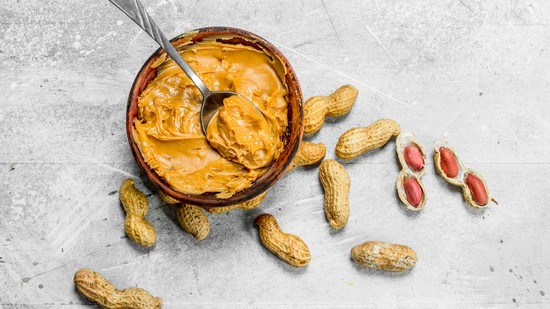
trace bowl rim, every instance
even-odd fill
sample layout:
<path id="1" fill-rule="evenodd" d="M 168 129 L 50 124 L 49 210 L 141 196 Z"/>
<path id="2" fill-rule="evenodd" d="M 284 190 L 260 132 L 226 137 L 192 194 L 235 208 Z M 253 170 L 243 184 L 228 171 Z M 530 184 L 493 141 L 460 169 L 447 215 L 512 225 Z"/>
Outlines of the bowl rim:
<path id="1" fill-rule="evenodd" d="M 286 142 L 285 149 L 292 148 L 286 161 L 277 169 L 270 173 L 271 168 L 263 175 L 256 179 L 250 187 L 238 192 L 226 199 L 215 198 L 216 193 L 188 194 L 177 191 L 164 181 L 144 160 L 134 135 L 134 120 L 137 116 L 137 112 L 132 115 L 132 103 L 135 97 L 139 97 L 143 89 L 136 93 L 137 84 L 148 68 L 164 51 L 160 47 L 148 57 L 136 75 L 131 87 L 127 102 L 126 119 L 126 132 L 132 154 L 139 168 L 149 181 L 159 190 L 182 203 L 206 207 L 222 207 L 239 203 L 249 200 L 265 192 L 283 176 L 297 151 L 303 136 L 303 94 L 296 73 L 283 53 L 265 39 L 251 32 L 237 28 L 217 26 L 194 29 L 180 34 L 169 40 L 173 43 L 183 39 L 189 39 L 191 45 L 203 40 L 193 41 L 196 36 L 202 34 L 204 38 L 234 35 L 239 36 L 256 44 L 278 58 L 285 68 L 284 82 L 290 91 L 295 93 L 299 116 L 295 124 L 289 116 L 286 133 L 289 137 Z M 291 129 L 298 125 L 298 134 L 295 140 L 290 139 Z M 150 71 L 156 74 L 156 70 Z M 291 116 L 289 108 L 288 114 Z"/>

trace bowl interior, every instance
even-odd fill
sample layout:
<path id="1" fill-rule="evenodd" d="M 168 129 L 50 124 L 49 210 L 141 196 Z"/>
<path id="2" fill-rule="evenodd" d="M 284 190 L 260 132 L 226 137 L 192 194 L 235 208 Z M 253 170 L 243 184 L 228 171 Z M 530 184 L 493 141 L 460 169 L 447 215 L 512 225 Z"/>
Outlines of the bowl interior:
<path id="1" fill-rule="evenodd" d="M 207 206 L 211 207 L 231 205 L 245 201 L 255 197 L 264 192 L 278 180 L 282 177 L 287 167 L 297 150 L 303 134 L 303 114 L 302 103 L 303 99 L 300 86 L 295 73 L 288 61 L 281 52 L 263 38 L 244 30 L 225 27 L 213 27 L 194 30 L 175 37 L 171 42 L 178 47 L 195 44 L 206 39 L 213 39 L 228 44 L 242 44 L 262 51 L 276 61 L 280 62 L 285 71 L 279 74 L 284 76 L 284 81 L 288 89 L 288 123 L 286 133 L 283 137 L 284 149 L 278 158 L 271 165 L 267 172 L 254 182 L 252 186 L 226 199 L 218 199 L 214 193 L 205 193 L 200 195 L 186 194 L 175 190 L 162 179 L 144 160 L 134 137 L 134 120 L 138 115 L 138 99 L 140 94 L 155 77 L 158 70 L 153 65 L 160 57 L 164 57 L 164 51 L 159 48 L 146 62 L 140 70 L 134 82 L 129 96 L 127 109 L 126 130 L 132 153 L 138 165 L 147 178 L 160 190 L 166 194 L 184 203 L 200 206 Z"/>

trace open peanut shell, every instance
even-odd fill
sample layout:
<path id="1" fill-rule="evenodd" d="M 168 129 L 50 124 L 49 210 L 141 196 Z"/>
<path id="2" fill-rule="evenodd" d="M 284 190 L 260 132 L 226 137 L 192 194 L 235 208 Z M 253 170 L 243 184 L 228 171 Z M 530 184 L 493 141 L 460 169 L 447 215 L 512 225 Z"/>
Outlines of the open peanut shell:
<path id="1" fill-rule="evenodd" d="M 455 150 L 445 141 L 441 141 L 434 144 L 434 161 L 435 167 L 439 174 L 449 183 L 462 188 L 464 198 L 472 207 L 479 208 L 485 208 L 491 201 L 498 205 L 495 199 L 491 197 L 489 190 L 485 181 L 482 176 L 465 165 L 456 154 Z"/>
<path id="2" fill-rule="evenodd" d="M 414 134 L 410 132 L 401 132 L 396 139 L 396 150 L 399 161 L 402 167 L 397 179 L 396 185 L 398 196 L 408 209 L 412 211 L 419 211 L 425 206 L 427 198 L 426 192 L 420 178 L 425 173 L 425 168 L 426 156 L 420 144 L 417 143 Z"/>
<path id="3" fill-rule="evenodd" d="M 435 167 L 439 174 L 448 182 L 456 186 L 461 186 L 463 182 L 464 176 L 464 166 L 460 159 L 456 154 L 454 149 L 445 141 L 441 141 L 434 144 L 434 161 Z M 448 173 L 452 176 L 447 175 L 445 171 L 445 162 L 451 161 L 451 165 L 454 158 L 454 163 L 457 167 L 457 170 L 456 174 L 452 173 Z"/>
<path id="4" fill-rule="evenodd" d="M 400 199 L 407 208 L 412 211 L 418 211 L 422 209 L 426 204 L 427 196 L 423 185 L 419 178 L 405 170 L 401 170 L 398 176 L 396 184 L 397 192 Z M 411 186 L 408 182 L 413 181 L 417 184 L 416 190 L 407 192 Z M 418 198 L 418 191 L 420 194 L 421 198 Z M 405 184 L 407 181 L 407 187 Z"/>
<path id="5" fill-rule="evenodd" d="M 426 155 L 421 146 L 416 140 L 415 135 L 410 132 L 402 132 L 397 136 L 396 141 L 396 150 L 398 158 L 403 168 L 409 170 L 413 175 L 414 173 L 417 177 L 421 177 L 424 174 L 425 170 Z M 406 157 L 405 154 L 407 148 L 416 149 L 417 155 L 421 157 L 421 163 L 420 168 L 416 168 L 414 164 L 412 166 L 410 156 Z"/>
<path id="6" fill-rule="evenodd" d="M 488 206 L 489 202 L 493 202 L 498 205 L 497 201 L 491 197 L 489 190 L 485 181 L 483 177 L 478 173 L 466 167 L 465 170 L 464 179 L 461 186 L 462 187 L 464 199 L 472 206 L 476 208 L 483 208 Z M 476 200 L 472 191 L 471 184 L 469 186 L 467 179 L 471 175 L 475 176 L 483 187 L 485 191 L 486 195 L 485 201 L 480 202 Z"/>

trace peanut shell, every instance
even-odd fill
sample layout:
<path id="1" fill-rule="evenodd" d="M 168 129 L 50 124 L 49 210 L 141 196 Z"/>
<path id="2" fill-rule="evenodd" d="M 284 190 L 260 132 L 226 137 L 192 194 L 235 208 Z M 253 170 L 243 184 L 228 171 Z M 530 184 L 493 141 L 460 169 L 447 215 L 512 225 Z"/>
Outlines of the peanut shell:
<path id="1" fill-rule="evenodd" d="M 317 144 L 309 142 L 302 141 L 292 161 L 287 169 L 289 171 L 297 167 L 317 164 L 323 160 L 326 154 L 326 148 L 324 144 L 320 143 Z"/>
<path id="2" fill-rule="evenodd" d="M 156 241 L 156 231 L 152 225 L 145 217 L 148 211 L 148 202 L 144 193 L 135 188 L 133 179 L 125 179 L 122 183 L 119 189 L 119 198 L 126 213 L 125 224 L 125 229 L 126 233 L 131 240 L 144 247 L 150 247 L 154 245 Z"/>
<path id="3" fill-rule="evenodd" d="M 462 185 L 461 185 L 463 192 L 464 199 L 473 207 L 478 208 L 483 208 L 488 206 L 490 201 L 498 205 L 498 202 L 493 198 L 492 198 L 486 183 L 484 179 L 480 174 L 475 171 L 468 168 L 466 168 L 465 171 L 464 181 Z M 482 183 L 485 189 L 487 197 L 487 203 L 483 205 L 477 203 L 473 197 L 469 187 L 466 183 L 466 181 L 465 180 L 468 174 L 472 174 L 476 176 Z"/>
<path id="4" fill-rule="evenodd" d="M 418 211 L 424 208 L 427 198 L 426 192 L 422 182 L 407 170 L 404 169 L 400 171 L 397 180 L 396 185 L 398 196 L 402 202 L 406 207 L 408 209 L 412 211 Z M 419 205 L 415 207 L 409 203 L 405 190 L 404 185 L 405 180 L 410 177 L 415 178 L 417 181 L 422 191 L 422 199 Z"/>
<path id="5" fill-rule="evenodd" d="M 392 244 L 376 241 L 368 241 L 351 249 L 351 256 L 354 261 L 367 268 L 376 269 L 392 272 L 402 272 L 411 269 L 416 265 L 417 259 L 416 253 L 408 246 L 396 244 Z"/>
<path id="6" fill-rule="evenodd" d="M 406 207 L 408 209 L 412 211 L 418 211 L 424 208 L 427 199 L 427 195 L 420 177 L 425 173 L 425 167 L 426 157 L 421 145 L 417 143 L 414 134 L 410 132 L 401 132 L 396 139 L 396 152 L 402 168 L 398 176 L 396 183 L 397 192 L 400 199 Z M 422 199 L 420 204 L 416 207 L 415 207 L 408 201 L 406 191 L 404 187 L 404 183 L 406 179 L 411 178 L 409 177 L 415 178 L 422 191 Z M 420 152 L 424 164 L 420 170 L 413 170 L 408 164 L 404 155 L 405 153 L 405 148 L 410 145 L 415 146 Z"/>
<path id="7" fill-rule="evenodd" d="M 328 107 L 327 116 L 332 117 L 337 117 L 342 116 L 350 112 L 355 102 L 358 95 L 358 90 L 354 87 L 350 85 L 344 85 L 335 90 L 332 94 L 328 96 Z"/>
<path id="8" fill-rule="evenodd" d="M 328 111 L 328 107 L 326 103 L 326 98 L 321 96 L 315 96 L 307 100 L 304 105 L 304 134 L 312 134 L 320 130 L 324 122 L 325 116 Z"/>
<path id="9" fill-rule="evenodd" d="M 173 205 L 181 203 L 181 202 L 164 193 L 164 192 L 159 190 L 158 192 L 159 196 L 162 200 L 168 204 Z"/>
<path id="10" fill-rule="evenodd" d="M 77 291 L 84 297 L 90 301 L 96 303 L 104 308 L 113 309 L 125 309 L 129 308 L 144 309 L 157 309 L 162 307 L 162 301 L 160 298 L 152 296 L 150 293 L 140 288 L 130 288 L 123 290 L 117 290 L 114 286 L 98 273 L 90 269 L 80 269 L 75 274 L 74 281 Z"/>
<path id="11" fill-rule="evenodd" d="M 341 135 L 336 146 L 336 154 L 339 158 L 347 160 L 353 159 L 368 151 L 382 147 L 394 136 L 398 135 L 400 132 L 400 127 L 398 123 L 389 119 L 381 119 L 366 127 L 360 127 L 349 129 Z"/>
<path id="12" fill-rule="evenodd" d="M 303 240 L 299 237 L 295 235 L 282 232 L 275 218 L 269 214 L 263 214 L 254 219 L 254 225 L 258 227 L 259 231 L 259 236 L 262 243 L 267 249 L 278 256 L 282 260 L 294 267 L 304 267 L 311 261 L 311 255 L 309 249 Z"/>
<path id="13" fill-rule="evenodd" d="M 424 174 L 425 170 L 426 155 L 421 145 L 417 142 L 414 134 L 410 132 L 402 132 L 397 136 L 396 141 L 396 152 L 400 163 L 403 168 L 408 170 L 411 174 L 415 174 L 419 178 Z M 416 146 L 419 150 L 421 154 L 424 165 L 421 169 L 417 171 L 409 167 L 404 156 L 404 150 L 407 145 L 412 145 Z"/>
<path id="14" fill-rule="evenodd" d="M 449 145 L 445 142 L 437 142 L 434 146 L 434 161 L 435 167 L 440 176 L 444 178 L 448 182 L 456 186 L 462 186 L 463 182 L 464 174 L 464 170 L 465 166 L 460 159 L 456 154 L 455 150 Z M 441 166 L 441 159 L 440 148 L 443 147 L 449 149 L 455 158 L 458 165 L 458 172 L 456 176 L 451 178 L 446 175 Z"/>
<path id="15" fill-rule="evenodd" d="M 209 235 L 210 229 L 210 224 L 208 219 L 205 214 L 204 210 L 200 207 L 187 204 L 181 204 L 176 211 L 176 216 L 181 228 L 188 233 L 192 235 L 195 239 L 199 241 L 205 239 Z"/>
<path id="16" fill-rule="evenodd" d="M 304 105 L 304 134 L 312 134 L 320 130 L 327 116 L 332 117 L 342 116 L 350 111 L 354 104 L 358 94 L 358 90 L 354 87 L 350 85 L 344 85 L 334 91 L 333 93 L 328 96 L 314 96 L 307 100 Z"/>
<path id="17" fill-rule="evenodd" d="M 470 205 L 475 208 L 483 208 L 488 206 L 491 201 L 498 205 L 498 203 L 491 195 L 484 179 L 479 173 L 467 167 L 457 155 L 454 149 L 446 142 L 441 141 L 434 144 L 434 162 L 436 169 L 442 178 L 443 178 L 449 183 L 462 188 L 464 198 L 468 203 Z M 466 177 L 470 174 L 475 175 L 482 183 L 487 195 L 487 202 L 485 205 L 481 205 L 476 202 L 473 197 L 469 187 L 466 183 Z M 458 165 L 458 174 L 454 177 L 448 177 L 441 167 L 440 147 L 444 147 L 450 150 L 454 156 Z"/>
<path id="18" fill-rule="evenodd" d="M 343 166 L 335 160 L 324 160 L 320 166 L 320 181 L 323 187 L 325 196 L 324 200 L 325 214 L 330 226 L 335 229 L 340 229 L 345 226 L 348 221 L 350 213 L 349 202 L 349 193 L 351 184 L 349 175 Z"/>

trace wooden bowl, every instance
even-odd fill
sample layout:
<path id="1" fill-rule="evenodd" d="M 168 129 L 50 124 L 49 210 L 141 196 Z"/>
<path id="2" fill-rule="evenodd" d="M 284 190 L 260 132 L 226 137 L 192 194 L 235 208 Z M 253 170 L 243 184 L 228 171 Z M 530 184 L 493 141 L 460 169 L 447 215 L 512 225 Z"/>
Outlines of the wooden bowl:
<path id="1" fill-rule="evenodd" d="M 160 47 L 144 64 L 137 75 L 131 89 L 128 101 L 126 125 L 127 136 L 132 153 L 138 165 L 147 178 L 160 190 L 169 196 L 184 203 L 200 206 L 214 207 L 231 205 L 251 199 L 266 191 L 282 177 L 297 150 L 303 135 L 303 99 L 300 86 L 295 73 L 288 61 L 280 51 L 264 39 L 252 33 L 240 29 L 224 27 L 211 27 L 198 29 L 179 35 L 170 41 L 177 47 L 195 44 L 207 38 L 215 37 L 227 44 L 242 44 L 262 51 L 281 63 L 286 71 L 284 82 L 288 89 L 288 124 L 286 133 L 283 137 L 284 149 L 276 161 L 272 163 L 267 172 L 253 183 L 251 187 L 236 193 L 228 199 L 217 198 L 214 193 L 206 193 L 198 195 L 183 193 L 175 190 L 168 184 L 146 163 L 134 138 L 134 120 L 138 115 L 138 99 L 141 93 L 156 76 L 157 69 L 152 67 L 153 63 L 165 53 Z"/>

